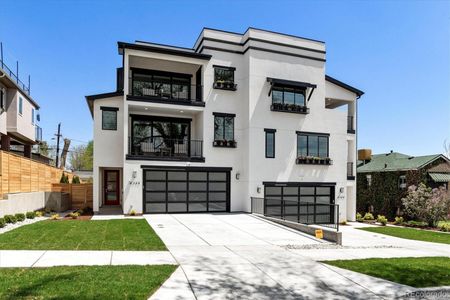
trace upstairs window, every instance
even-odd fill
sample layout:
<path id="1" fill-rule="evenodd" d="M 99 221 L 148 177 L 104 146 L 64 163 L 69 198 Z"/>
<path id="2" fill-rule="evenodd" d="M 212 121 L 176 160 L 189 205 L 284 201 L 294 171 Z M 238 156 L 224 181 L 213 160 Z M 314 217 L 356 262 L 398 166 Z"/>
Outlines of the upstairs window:
<path id="1" fill-rule="evenodd" d="M 323 164 L 328 165 L 332 163 L 331 159 L 329 157 L 329 135 L 320 133 L 297 132 L 297 164 Z"/>
<path id="2" fill-rule="evenodd" d="M 372 177 L 369 173 L 369 175 L 366 175 L 367 186 L 370 187 L 372 183 Z"/>
<path id="3" fill-rule="evenodd" d="M 118 108 L 112 107 L 100 107 L 100 108 L 102 112 L 102 130 L 117 130 L 117 114 Z"/>
<path id="4" fill-rule="evenodd" d="M 18 114 L 21 115 L 22 115 L 23 111 L 23 98 L 21 97 L 19 97 L 18 106 Z"/>
<path id="5" fill-rule="evenodd" d="M 274 129 L 264 129 L 265 133 L 265 157 L 268 158 L 275 158 L 275 134 L 276 130 Z"/>
<path id="6" fill-rule="evenodd" d="M 213 113 L 214 117 L 214 142 L 213 146 L 222 147 L 235 147 L 236 143 L 234 139 L 234 122 L 235 114 L 217 113 Z"/>
<path id="7" fill-rule="evenodd" d="M 405 189 L 407 185 L 406 178 L 406 176 L 405 175 L 401 175 L 399 178 L 398 183 L 399 181 L 399 188 L 401 189 Z"/>
<path id="8" fill-rule="evenodd" d="M 276 103 L 290 105 L 305 106 L 305 90 L 303 89 L 285 88 L 277 87 L 272 90 L 272 103 Z"/>
<path id="9" fill-rule="evenodd" d="M 218 89 L 235 90 L 237 85 L 234 82 L 234 76 L 235 68 L 233 67 L 227 67 L 214 65 L 214 88 Z"/>

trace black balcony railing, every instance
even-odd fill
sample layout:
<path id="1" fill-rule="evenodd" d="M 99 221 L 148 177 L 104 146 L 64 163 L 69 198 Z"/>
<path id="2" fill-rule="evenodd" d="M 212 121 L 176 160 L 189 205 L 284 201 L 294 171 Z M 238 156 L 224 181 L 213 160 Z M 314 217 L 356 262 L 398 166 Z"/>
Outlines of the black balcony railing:
<path id="1" fill-rule="evenodd" d="M 29 95 L 30 95 L 30 85 L 28 82 L 28 86 L 26 85 L 19 79 L 18 74 L 14 73 L 4 62 L 4 61 L 0 59 L 0 64 L 1 68 L 19 87 L 22 91 Z"/>
<path id="2" fill-rule="evenodd" d="M 42 140 L 42 128 L 37 125 L 35 125 L 35 139 L 37 142 L 41 142 Z"/>
<path id="3" fill-rule="evenodd" d="M 354 166 L 353 162 L 347 162 L 347 179 L 350 180 L 354 180 L 355 178 L 353 167 Z"/>
<path id="4" fill-rule="evenodd" d="M 180 102 L 202 102 L 202 85 L 175 84 L 162 82 L 151 82 L 134 80 L 132 81 L 131 96 L 140 97 L 150 99 L 162 100 Z"/>
<path id="5" fill-rule="evenodd" d="M 354 117 L 352 116 L 348 116 L 347 119 L 347 132 L 350 133 L 355 133 L 354 121 Z"/>
<path id="6" fill-rule="evenodd" d="M 203 159 L 203 141 L 201 140 L 175 139 L 171 139 L 160 137 L 150 137 L 148 138 L 139 138 L 129 143 L 129 155 L 137 158 L 142 157 L 168 159 L 181 159 L 192 158 Z"/>
<path id="7" fill-rule="evenodd" d="M 309 108 L 305 106 L 294 104 L 273 103 L 272 103 L 270 108 L 271 110 L 272 111 L 285 112 L 303 114 L 309 114 Z"/>

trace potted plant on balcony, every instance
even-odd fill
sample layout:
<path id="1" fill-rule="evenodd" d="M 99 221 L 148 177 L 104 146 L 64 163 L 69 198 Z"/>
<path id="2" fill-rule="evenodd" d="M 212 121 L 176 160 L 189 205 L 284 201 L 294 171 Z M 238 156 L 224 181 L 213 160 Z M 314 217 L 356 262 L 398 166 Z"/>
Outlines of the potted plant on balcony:
<path id="1" fill-rule="evenodd" d="M 302 164 L 306 162 L 306 157 L 304 156 L 298 156 L 296 160 L 297 165 L 298 164 Z"/>
<path id="2" fill-rule="evenodd" d="M 313 163 L 314 157 L 312 156 L 307 156 L 306 159 L 306 163 L 309 163 L 307 164 L 312 163 Z"/>
<path id="3" fill-rule="evenodd" d="M 214 88 L 224 88 L 225 81 L 223 80 L 217 80 L 214 84 Z"/>
<path id="4" fill-rule="evenodd" d="M 228 146 L 231 147 L 236 147 L 236 141 L 235 140 L 231 140 L 229 141 L 228 142 Z"/>
<path id="5" fill-rule="evenodd" d="M 328 165 L 332 164 L 330 163 L 332 162 L 330 157 L 327 157 L 324 159 L 326 164 Z"/>
<path id="6" fill-rule="evenodd" d="M 219 141 L 218 140 L 214 140 L 213 142 L 213 146 L 219 146 Z"/>

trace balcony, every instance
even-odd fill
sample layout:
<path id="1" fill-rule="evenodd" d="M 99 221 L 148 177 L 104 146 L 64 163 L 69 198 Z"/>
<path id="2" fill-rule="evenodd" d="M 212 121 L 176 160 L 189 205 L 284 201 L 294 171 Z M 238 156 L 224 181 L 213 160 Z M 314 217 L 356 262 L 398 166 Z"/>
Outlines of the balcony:
<path id="1" fill-rule="evenodd" d="M 203 146 L 203 142 L 202 140 L 176 139 L 160 137 L 149 137 L 145 138 L 135 138 L 133 142 L 131 138 L 129 138 L 129 154 L 127 155 L 127 159 L 142 160 L 163 160 L 204 162 L 203 151 L 202 153 Z"/>
<path id="2" fill-rule="evenodd" d="M 347 162 L 347 180 L 355 180 L 355 174 L 354 176 L 353 165 L 354 165 L 353 162 Z"/>
<path id="3" fill-rule="evenodd" d="M 28 86 L 19 79 L 18 72 L 18 68 L 15 74 L 4 62 L 0 57 L 0 66 L 4 73 L 8 75 L 14 83 L 16 83 L 19 88 L 25 93 L 28 95 L 30 95 L 30 76 L 28 79 Z"/>
<path id="4" fill-rule="evenodd" d="M 198 84 L 191 84 L 191 74 L 186 74 L 172 73 L 153 70 L 132 69 L 132 77 L 130 83 L 130 92 L 126 99 L 130 100 L 172 104 L 205 106 L 202 97 L 203 86 Z"/>
<path id="5" fill-rule="evenodd" d="M 354 125 L 354 117 L 352 116 L 348 116 L 347 119 L 347 133 L 354 134 L 356 133 Z"/>

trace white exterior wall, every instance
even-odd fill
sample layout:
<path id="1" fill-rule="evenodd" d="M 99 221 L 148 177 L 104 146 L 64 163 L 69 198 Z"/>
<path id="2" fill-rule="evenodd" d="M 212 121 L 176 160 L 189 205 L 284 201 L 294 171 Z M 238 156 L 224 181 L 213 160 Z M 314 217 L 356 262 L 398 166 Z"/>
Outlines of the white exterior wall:
<path id="1" fill-rule="evenodd" d="M 22 137 L 31 141 L 35 141 L 35 124 L 32 123 L 32 109 L 35 109 L 35 123 L 37 111 L 34 105 L 21 93 L 17 90 L 8 89 L 7 94 L 7 122 L 7 131 L 20 135 Z M 19 98 L 22 98 L 22 114 L 19 114 Z"/>
<path id="2" fill-rule="evenodd" d="M 231 211 L 250 211 L 250 197 L 263 197 L 263 181 L 319 182 L 336 183 L 335 192 L 336 204 L 340 204 L 340 220 L 354 220 L 356 189 L 354 182 L 347 181 L 347 163 L 350 158 L 356 163 L 356 140 L 354 136 L 347 133 L 347 114 L 353 112 L 356 120 L 355 94 L 335 85 L 325 81 L 325 63 L 322 61 L 250 49 L 242 54 L 206 49 L 201 53 L 213 55 L 210 61 L 178 56 L 124 49 L 124 87 L 125 95 L 114 100 L 126 103 L 121 110 L 122 124 L 117 127 L 123 129 L 121 135 L 114 139 L 108 139 L 110 143 L 117 141 L 123 141 L 121 153 L 115 153 L 107 161 L 95 154 L 97 148 L 107 148 L 98 152 L 109 151 L 114 145 L 101 142 L 105 131 L 101 132 L 101 121 L 97 109 L 101 100 L 96 100 L 94 119 L 99 119 L 100 127 L 95 126 L 94 159 L 94 186 L 99 175 L 95 173 L 99 167 L 112 166 L 123 169 L 123 209 L 126 214 L 132 209 L 138 212 L 143 212 L 142 165 L 164 166 L 231 167 Z M 192 118 L 191 129 L 192 139 L 202 139 L 205 163 L 193 162 L 131 160 L 124 159 L 128 151 L 129 116 L 133 113 Z M 204 108 L 131 101 L 125 99 L 129 88 L 129 66 L 182 73 L 193 74 L 192 84 L 195 84 L 195 73 L 199 66 L 203 66 L 203 99 L 206 104 Z M 270 111 L 272 99 L 268 94 L 270 88 L 267 77 L 312 83 L 318 85 L 309 102 L 310 113 L 305 115 Z M 329 134 L 329 155 L 333 161 L 333 165 L 297 165 L 295 161 L 297 154 L 297 138 L 296 131 L 303 131 Z M 249 36 L 321 51 L 326 50 L 322 43 L 253 30 L 248 30 L 244 36 L 207 30 L 201 35 L 241 43 Z M 234 129 L 237 148 L 220 148 L 212 146 L 214 137 L 214 121 L 213 112 L 230 113 L 236 114 Z M 214 75 L 213 65 L 229 66 L 237 68 L 234 75 L 237 91 L 213 89 Z M 265 158 L 265 128 L 276 129 L 275 138 L 275 159 Z M 349 107 L 348 112 L 325 108 L 325 98 L 348 101 Z M 250 45 L 261 48 L 262 42 L 250 41 L 244 46 L 226 44 L 210 41 L 208 45 L 239 51 Z M 323 53 L 313 52 L 289 48 L 282 51 L 320 58 L 324 57 Z M 265 47 L 280 52 L 280 46 L 270 44 Z M 240 179 L 236 180 L 236 173 L 240 174 Z M 257 193 L 257 187 L 261 187 L 261 192 Z M 142 107 L 148 107 L 148 111 L 144 111 Z M 94 197 L 94 203 L 98 200 L 98 196 Z"/>

